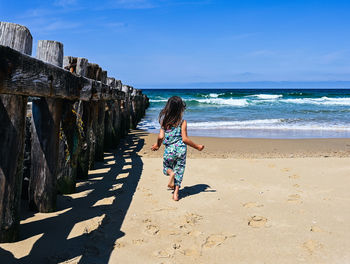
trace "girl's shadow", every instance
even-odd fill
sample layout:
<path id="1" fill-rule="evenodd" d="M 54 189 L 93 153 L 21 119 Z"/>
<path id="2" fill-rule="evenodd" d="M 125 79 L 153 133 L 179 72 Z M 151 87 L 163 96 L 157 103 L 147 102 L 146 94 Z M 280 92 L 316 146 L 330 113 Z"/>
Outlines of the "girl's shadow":
<path id="1" fill-rule="evenodd" d="M 216 190 L 210 189 L 210 186 L 206 184 L 198 184 L 191 186 L 187 186 L 180 190 L 180 195 L 181 199 L 189 196 L 198 194 L 202 192 L 216 192 Z M 211 190 L 208 190 L 209 189 Z"/>

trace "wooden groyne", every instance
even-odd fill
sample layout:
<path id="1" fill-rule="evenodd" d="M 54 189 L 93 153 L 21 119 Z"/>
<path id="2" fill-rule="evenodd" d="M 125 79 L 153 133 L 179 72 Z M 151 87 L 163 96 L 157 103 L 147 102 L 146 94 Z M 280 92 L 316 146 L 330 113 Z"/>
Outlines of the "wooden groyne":
<path id="1" fill-rule="evenodd" d="M 56 41 L 43 40 L 38 42 L 36 58 L 31 57 L 32 49 L 32 35 L 26 27 L 12 23 L 0 22 L 0 189 L 0 242 L 11 242 L 19 239 L 20 204 L 21 198 L 29 200 L 29 209 L 41 212 L 55 212 L 57 193 L 74 193 L 76 178 L 87 178 L 89 168 L 93 170 L 95 161 L 103 161 L 104 151 L 116 147 L 121 137 L 126 136 L 130 128 L 134 128 L 144 115 L 149 103 L 147 96 L 143 95 L 141 90 L 135 89 L 108 75 L 98 64 L 90 63 L 87 59 L 64 56 L 63 44 Z"/>

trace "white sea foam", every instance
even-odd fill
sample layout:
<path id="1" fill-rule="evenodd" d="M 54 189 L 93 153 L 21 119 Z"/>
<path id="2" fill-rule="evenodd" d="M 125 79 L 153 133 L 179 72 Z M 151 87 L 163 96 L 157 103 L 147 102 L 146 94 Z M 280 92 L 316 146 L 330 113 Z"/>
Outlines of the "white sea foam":
<path id="1" fill-rule="evenodd" d="M 195 130 L 282 130 L 287 131 L 287 130 L 310 131 L 337 131 L 350 132 L 350 125 L 340 124 L 325 124 L 309 122 L 299 122 L 296 120 L 274 119 L 259 119 L 255 120 L 229 121 L 218 121 L 196 122 L 188 122 L 188 130 Z M 159 123 L 155 121 L 144 121 L 139 123 L 138 128 L 147 130 L 151 129 L 159 129 L 160 127 Z"/>
<path id="2" fill-rule="evenodd" d="M 220 128 L 236 128 L 249 126 L 254 125 L 260 125 L 264 124 L 264 125 L 280 123 L 284 121 L 281 119 L 260 119 L 258 120 L 253 120 L 233 121 L 217 121 L 199 122 L 189 123 L 188 127 L 191 128 L 215 129 Z"/>
<path id="3" fill-rule="evenodd" d="M 230 98 L 226 99 L 220 98 L 213 98 L 209 99 L 209 98 L 207 99 L 203 99 L 193 100 L 200 103 L 218 105 L 236 106 L 241 107 L 248 106 L 249 104 L 247 100 L 245 99 L 234 99 Z"/>
<path id="4" fill-rule="evenodd" d="M 281 100 L 281 102 L 299 104 L 305 104 L 324 105 L 335 105 L 346 106 L 350 106 L 350 98 L 335 98 L 324 97 L 320 98 L 303 98 L 289 99 L 285 99 Z"/>
<path id="5" fill-rule="evenodd" d="M 279 102 L 294 104 L 301 104 L 324 105 L 331 105 L 346 106 L 350 106 L 350 97 L 340 98 L 331 98 L 327 97 L 315 98 L 296 98 L 284 99 L 279 99 L 283 97 L 283 95 L 262 94 L 258 94 L 249 96 L 246 96 L 246 98 L 237 99 L 231 98 L 218 98 L 220 94 L 210 94 L 208 98 L 202 99 L 184 99 L 184 101 L 189 102 L 196 102 L 206 104 L 218 105 L 229 106 L 235 106 L 242 107 L 257 103 L 261 100 L 266 101 L 275 100 L 279 98 L 278 103 Z M 150 102 L 152 103 L 167 102 L 167 99 L 151 99 Z M 259 99 L 258 101 L 253 99 L 249 100 L 247 97 Z"/>
<path id="6" fill-rule="evenodd" d="M 251 95 L 251 97 L 255 97 L 261 99 L 276 99 L 281 98 L 284 96 L 282 95 L 266 94 L 254 94 L 256 95 Z"/>
<path id="7" fill-rule="evenodd" d="M 306 130 L 329 131 L 350 131 L 350 126 L 333 124 L 329 124 L 325 125 L 314 123 L 290 123 L 286 122 L 282 119 L 268 119 L 264 120 L 253 120 L 239 121 L 207 122 L 189 123 L 188 127 L 193 129 L 200 130 L 236 130 L 240 129 L 253 130 L 301 130 L 308 131 Z"/>
<path id="8" fill-rule="evenodd" d="M 148 101 L 156 103 L 157 102 L 167 102 L 167 99 L 151 99 Z"/>

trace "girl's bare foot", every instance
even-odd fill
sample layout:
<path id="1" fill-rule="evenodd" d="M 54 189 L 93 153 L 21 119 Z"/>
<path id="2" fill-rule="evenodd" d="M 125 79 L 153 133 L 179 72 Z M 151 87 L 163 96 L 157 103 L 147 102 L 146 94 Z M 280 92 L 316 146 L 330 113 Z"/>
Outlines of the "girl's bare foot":
<path id="1" fill-rule="evenodd" d="M 174 189 L 175 185 L 174 187 L 174 181 L 175 173 L 171 170 L 169 168 L 168 172 L 169 176 L 169 182 L 167 186 L 169 187 L 167 188 Z"/>
<path id="2" fill-rule="evenodd" d="M 179 200 L 179 196 L 177 192 L 176 194 L 174 191 L 173 195 L 173 199 L 174 201 L 178 201 Z"/>
<path id="3" fill-rule="evenodd" d="M 173 193 L 173 199 L 174 201 L 178 201 L 179 199 L 179 186 L 175 186 L 175 189 Z"/>

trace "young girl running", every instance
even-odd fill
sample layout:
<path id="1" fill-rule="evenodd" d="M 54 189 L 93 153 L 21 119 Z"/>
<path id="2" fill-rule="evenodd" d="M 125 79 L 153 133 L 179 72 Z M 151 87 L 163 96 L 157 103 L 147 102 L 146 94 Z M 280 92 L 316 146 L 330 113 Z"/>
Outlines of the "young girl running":
<path id="1" fill-rule="evenodd" d="M 187 145 L 188 145 L 200 151 L 204 150 L 204 145 L 195 144 L 187 135 L 187 124 L 186 120 L 182 120 L 184 111 L 186 107 L 186 105 L 179 96 L 174 96 L 169 98 L 166 105 L 159 115 L 159 122 L 161 126 L 157 141 L 151 148 L 153 151 L 157 151 L 163 142 L 165 146 L 163 161 L 163 173 L 170 176 L 168 187 L 174 189 L 173 198 L 175 201 L 179 201 L 179 190 L 183 177 L 186 161 Z"/>

